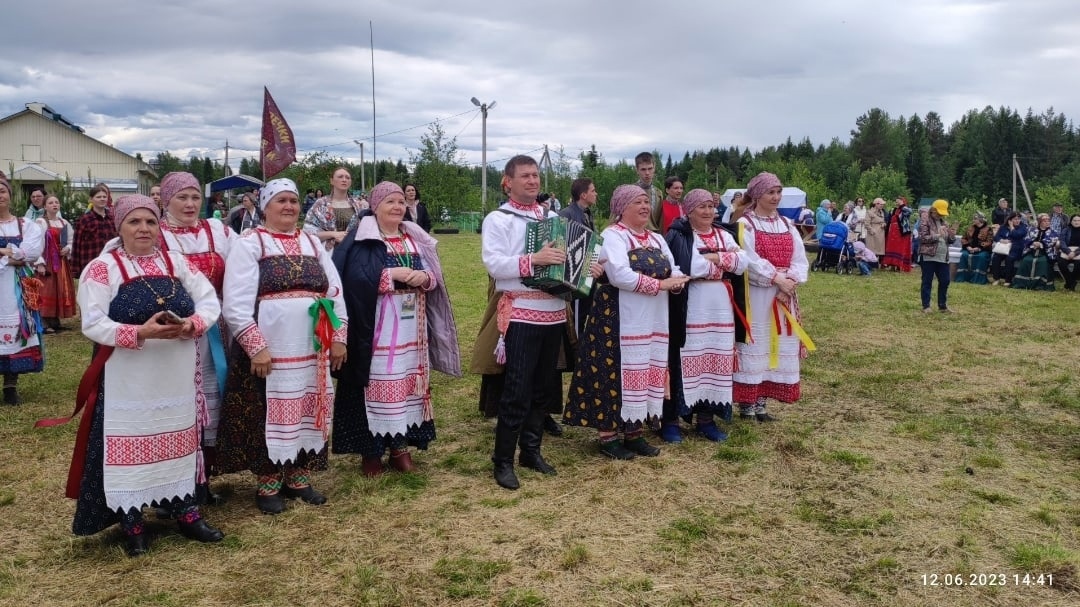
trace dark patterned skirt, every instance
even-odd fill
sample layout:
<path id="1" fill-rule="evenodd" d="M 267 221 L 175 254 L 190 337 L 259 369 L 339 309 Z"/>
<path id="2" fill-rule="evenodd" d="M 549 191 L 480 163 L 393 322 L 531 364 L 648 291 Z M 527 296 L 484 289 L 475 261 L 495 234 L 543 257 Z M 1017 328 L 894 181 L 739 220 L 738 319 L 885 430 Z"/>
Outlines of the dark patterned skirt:
<path id="1" fill-rule="evenodd" d="M 610 432 L 621 429 L 621 363 L 618 289 L 608 284 L 600 284 L 594 292 L 593 305 L 586 322 L 583 334 L 579 338 L 579 353 L 576 368 L 570 384 L 566 408 L 563 417 L 564 424 L 575 426 L 595 428 L 600 431 Z"/>
<path id="2" fill-rule="evenodd" d="M 429 420 L 408 428 L 404 436 L 398 435 L 391 437 L 374 435 L 369 431 L 364 396 L 364 387 L 357 381 L 341 378 L 337 386 L 334 405 L 334 422 L 332 430 L 332 451 L 336 454 L 348 454 L 357 453 L 367 456 L 381 456 L 389 449 L 400 449 L 410 446 L 423 450 L 427 449 L 430 442 L 436 439 L 435 420 Z"/>
<path id="3" fill-rule="evenodd" d="M 232 347 L 225 394 L 221 407 L 221 413 L 217 441 L 216 474 L 249 470 L 257 474 L 273 474 L 279 470 L 269 459 L 265 435 L 266 409 L 266 381 L 250 373 L 251 360 L 238 343 L 234 343 Z M 309 451 L 298 454 L 296 461 L 289 464 L 312 470 L 325 470 L 327 466 L 327 451 L 324 447 L 319 452 Z"/>

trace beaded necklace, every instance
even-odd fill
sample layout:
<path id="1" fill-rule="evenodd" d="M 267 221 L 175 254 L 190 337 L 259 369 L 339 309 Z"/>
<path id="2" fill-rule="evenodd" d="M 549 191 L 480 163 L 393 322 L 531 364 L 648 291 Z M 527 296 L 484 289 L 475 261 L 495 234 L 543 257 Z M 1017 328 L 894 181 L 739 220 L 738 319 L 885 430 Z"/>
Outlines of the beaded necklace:
<path id="1" fill-rule="evenodd" d="M 289 271 L 290 282 L 297 282 L 303 275 L 303 263 L 295 260 L 291 254 L 290 256 L 274 233 L 268 232 L 276 246 L 281 252 L 286 261 L 291 267 Z M 303 257 L 301 242 L 295 233 L 291 236 L 296 237 L 297 245 L 300 250 L 300 257 Z"/>
<path id="2" fill-rule="evenodd" d="M 399 229 L 396 236 L 392 236 L 388 235 L 379 228 L 380 235 L 390 253 L 397 259 L 400 267 L 411 268 L 410 258 L 412 253 L 409 243 L 409 237 Z M 395 246 L 395 242 L 400 243 L 401 247 L 401 251 Z"/>
<path id="3" fill-rule="evenodd" d="M 169 294 L 164 296 L 155 290 L 147 279 L 147 275 L 140 265 L 135 262 L 132 255 L 125 251 L 122 253 L 134 269 L 138 272 L 140 281 L 153 293 L 156 298 L 156 303 L 160 306 L 164 306 L 167 301 L 171 301 L 177 292 L 177 280 L 170 280 L 171 288 Z M 161 253 L 158 251 L 151 255 L 156 258 Z"/>

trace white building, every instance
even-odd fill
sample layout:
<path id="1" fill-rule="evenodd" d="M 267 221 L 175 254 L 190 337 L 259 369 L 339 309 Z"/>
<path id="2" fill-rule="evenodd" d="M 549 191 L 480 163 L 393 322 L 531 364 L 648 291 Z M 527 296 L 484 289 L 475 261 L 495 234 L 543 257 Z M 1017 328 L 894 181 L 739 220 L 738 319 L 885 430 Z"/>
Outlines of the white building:
<path id="1" fill-rule="evenodd" d="M 24 198 L 34 186 L 42 186 L 51 191 L 51 183 L 70 181 L 72 190 L 88 190 L 95 184 L 103 182 L 112 190 L 114 197 L 128 193 L 147 193 L 157 177 L 152 168 L 145 162 L 85 134 L 84 129 L 72 123 L 43 103 L 26 103 L 26 109 L 0 119 L 0 169 L 14 182 L 19 182 Z"/>

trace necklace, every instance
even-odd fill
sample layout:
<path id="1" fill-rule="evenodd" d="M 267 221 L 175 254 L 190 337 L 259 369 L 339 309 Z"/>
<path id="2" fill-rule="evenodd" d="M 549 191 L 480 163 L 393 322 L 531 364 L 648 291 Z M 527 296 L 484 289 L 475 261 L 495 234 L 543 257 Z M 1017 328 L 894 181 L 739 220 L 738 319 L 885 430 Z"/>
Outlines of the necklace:
<path id="1" fill-rule="evenodd" d="M 412 252 L 409 247 L 409 238 L 399 230 L 396 236 L 389 236 L 379 228 L 380 234 L 389 251 L 394 255 L 397 260 L 400 267 L 411 268 L 411 256 Z M 391 240 L 400 242 L 402 250 L 400 252 Z"/>
<path id="2" fill-rule="evenodd" d="M 153 293 L 156 298 L 156 303 L 160 306 L 164 306 L 167 301 L 171 301 L 177 292 L 177 280 L 170 280 L 171 285 L 171 289 L 168 295 L 164 296 L 157 292 L 147 279 L 147 275 L 141 266 L 133 260 L 133 256 L 124 251 L 124 254 L 133 268 L 137 270 L 139 274 L 140 281 Z M 156 258 L 157 253 L 153 254 Z"/>
<path id="3" fill-rule="evenodd" d="M 286 251 L 284 245 L 278 240 L 280 240 L 275 234 L 271 233 L 270 235 L 275 245 L 281 252 L 284 259 L 290 266 L 289 275 L 290 283 L 297 283 L 303 275 L 303 267 L 302 260 L 298 262 Z M 302 259 L 303 255 L 299 239 L 297 238 L 297 246 L 300 251 L 299 255 Z"/>
<path id="4" fill-rule="evenodd" d="M 192 231 L 197 239 L 203 228 L 202 222 L 198 222 L 195 226 L 174 226 L 169 223 L 165 223 L 165 231 L 172 233 L 177 246 L 182 254 L 185 258 L 189 255 L 182 243 L 180 235 L 175 229 L 179 229 L 185 231 Z M 206 276 L 212 280 L 216 270 L 216 256 L 213 249 L 213 236 L 208 225 L 206 227 L 207 237 L 209 244 L 209 250 L 205 252 L 208 255 L 210 262 L 209 270 L 205 272 Z"/>

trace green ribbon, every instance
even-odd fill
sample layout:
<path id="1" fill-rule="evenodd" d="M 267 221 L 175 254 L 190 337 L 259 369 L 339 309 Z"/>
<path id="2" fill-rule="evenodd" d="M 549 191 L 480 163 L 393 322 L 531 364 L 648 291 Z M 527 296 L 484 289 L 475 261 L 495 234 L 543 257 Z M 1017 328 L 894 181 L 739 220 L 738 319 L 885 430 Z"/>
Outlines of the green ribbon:
<path id="1" fill-rule="evenodd" d="M 332 331 L 327 331 L 325 335 L 321 335 L 320 324 L 321 316 L 320 312 L 325 312 L 327 320 L 334 331 L 338 329 L 342 326 L 342 322 L 335 314 L 333 301 L 328 298 L 318 298 L 311 305 L 308 311 L 312 321 L 313 345 L 315 352 L 320 352 L 323 347 L 323 342 L 320 338 L 325 337 L 325 343 L 329 344 L 332 340 Z M 321 330 L 326 330 L 324 326 Z"/>

